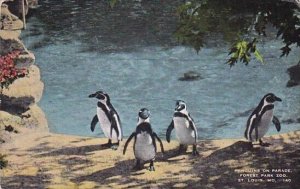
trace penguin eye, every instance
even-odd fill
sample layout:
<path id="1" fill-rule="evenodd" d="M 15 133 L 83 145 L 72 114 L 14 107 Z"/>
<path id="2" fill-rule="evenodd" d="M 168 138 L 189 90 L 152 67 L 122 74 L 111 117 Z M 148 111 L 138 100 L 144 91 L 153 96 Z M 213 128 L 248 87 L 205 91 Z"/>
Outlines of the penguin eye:
<path id="1" fill-rule="evenodd" d="M 271 103 L 274 102 L 274 98 L 272 96 L 268 96 L 266 99 L 266 101 Z"/>

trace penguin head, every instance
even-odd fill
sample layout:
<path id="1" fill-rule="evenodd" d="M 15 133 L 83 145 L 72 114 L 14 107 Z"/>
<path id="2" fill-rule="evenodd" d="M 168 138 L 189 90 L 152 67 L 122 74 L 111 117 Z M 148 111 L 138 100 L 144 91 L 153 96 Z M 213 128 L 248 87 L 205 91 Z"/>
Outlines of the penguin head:
<path id="1" fill-rule="evenodd" d="M 273 93 L 269 93 L 265 95 L 263 99 L 265 100 L 263 101 L 266 101 L 268 103 L 274 103 L 276 101 L 283 101 L 278 97 L 273 94 Z"/>
<path id="2" fill-rule="evenodd" d="M 98 91 L 93 94 L 89 95 L 89 98 L 96 98 L 102 101 L 109 101 L 110 100 L 109 96 L 106 92 L 100 91 Z"/>
<path id="3" fill-rule="evenodd" d="M 139 121 L 140 119 L 145 120 L 149 118 L 150 116 L 150 112 L 147 108 L 144 108 L 140 109 L 140 110 L 138 114 L 139 118 Z"/>
<path id="4" fill-rule="evenodd" d="M 179 112 L 183 110 L 186 110 L 186 103 L 182 100 L 177 100 L 176 103 L 175 111 L 178 111 Z"/>

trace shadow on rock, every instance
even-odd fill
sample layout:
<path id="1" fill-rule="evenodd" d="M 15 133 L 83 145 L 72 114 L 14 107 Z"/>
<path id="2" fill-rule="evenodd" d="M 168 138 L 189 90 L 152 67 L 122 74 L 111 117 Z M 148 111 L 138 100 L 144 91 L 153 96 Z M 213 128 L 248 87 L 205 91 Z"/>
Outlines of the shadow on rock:
<path id="1" fill-rule="evenodd" d="M 49 156 L 66 155 L 87 155 L 92 152 L 95 151 L 99 151 L 103 150 L 110 149 L 110 148 L 103 144 L 104 145 L 100 145 L 99 144 L 95 145 L 90 145 L 75 147 L 66 147 L 56 150 L 50 152 L 44 153 L 38 156 L 44 157 L 45 156 Z"/>
<path id="2" fill-rule="evenodd" d="M 299 179 L 297 175 L 297 170 L 300 170 L 299 165 L 295 164 L 300 160 L 299 149 L 299 142 L 297 146 L 289 144 L 282 138 L 274 138 L 270 137 L 267 141 L 273 144 L 269 147 L 258 147 L 252 148 L 249 142 L 239 141 L 227 147 L 215 151 L 204 159 L 200 159 L 195 165 L 194 173 L 202 180 L 198 183 L 192 183 L 191 186 L 212 186 L 212 188 L 223 188 L 227 186 L 231 188 L 252 188 L 257 187 L 266 188 L 270 187 L 275 188 L 292 188 L 299 184 Z M 277 183 L 263 182 L 256 182 L 252 183 L 246 182 L 238 182 L 238 179 L 241 178 L 237 170 L 245 170 L 245 166 L 254 169 L 291 169 L 292 171 L 288 178 L 292 178 L 293 182 L 289 183 L 283 183 L 278 177 Z M 299 141 L 300 137 L 296 137 L 295 140 Z"/>
<path id="3" fill-rule="evenodd" d="M 0 110 L 5 111 L 13 115 L 22 116 L 22 114 L 30 109 L 29 106 L 33 104 L 35 101 L 33 97 L 18 97 L 20 98 L 5 96 L 7 95 L 1 95 L 0 97 L 1 99 Z"/>
<path id="4" fill-rule="evenodd" d="M 2 180 L 1 186 L 6 189 L 6 188 L 9 189 L 31 189 L 46 188 L 47 185 L 50 184 L 50 176 L 42 173 L 39 173 L 35 176 L 22 175 L 18 175 L 11 177 L 10 177 L 3 179 Z"/>
<path id="5" fill-rule="evenodd" d="M 209 160 L 215 159 L 213 160 L 218 161 L 220 160 L 225 161 L 233 158 L 234 157 L 238 157 L 247 152 L 247 151 L 251 151 L 253 149 L 252 145 L 248 142 L 242 141 L 237 141 L 237 142 L 229 146 L 215 151 L 210 155 L 206 158 Z"/>
<path id="6" fill-rule="evenodd" d="M 78 182 L 89 181 L 98 182 L 96 183 L 103 184 L 108 182 L 108 180 L 106 179 L 117 176 L 121 176 L 121 179 L 116 179 L 115 183 L 116 182 L 121 184 L 124 183 L 122 184 L 128 183 L 133 181 L 128 179 L 128 178 L 132 172 L 133 173 L 136 174 L 137 170 L 134 170 L 133 167 L 135 163 L 135 160 L 133 159 L 131 160 L 127 160 L 116 162 L 114 166 L 109 168 L 97 171 L 89 175 L 88 175 L 73 179 L 74 182 Z M 114 182 L 114 181 L 110 179 L 109 182 Z M 128 182 L 125 181 L 129 180 L 128 181 Z"/>

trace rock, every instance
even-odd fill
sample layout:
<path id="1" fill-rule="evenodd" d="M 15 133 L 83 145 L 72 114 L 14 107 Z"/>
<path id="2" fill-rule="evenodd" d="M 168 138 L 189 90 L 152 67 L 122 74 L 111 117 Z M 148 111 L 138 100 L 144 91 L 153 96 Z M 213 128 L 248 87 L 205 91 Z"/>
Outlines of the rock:
<path id="1" fill-rule="evenodd" d="M 295 123 L 296 122 L 292 119 L 285 119 L 287 120 L 282 120 L 282 123 L 289 124 Z"/>
<path id="2" fill-rule="evenodd" d="M 30 110 L 27 112 L 26 113 L 32 116 L 29 117 L 22 120 L 24 121 L 25 123 L 26 121 L 26 126 L 32 128 L 38 128 L 44 130 L 48 130 L 48 123 L 45 114 L 40 107 L 36 104 L 32 105 L 34 106 L 30 106 Z"/>
<path id="3" fill-rule="evenodd" d="M 22 18 L 23 12 L 23 3 L 22 1 L 24 0 L 14 0 L 12 1 L 6 2 L 6 3 L 9 7 L 9 9 L 12 13 L 13 14 L 20 18 Z M 29 8 L 28 4 L 28 0 L 25 0 L 24 3 L 24 11 L 25 15 L 27 15 Z"/>
<path id="4" fill-rule="evenodd" d="M 38 7 L 38 0 L 28 0 L 28 5 L 30 9 L 34 9 Z"/>
<path id="5" fill-rule="evenodd" d="M 27 115 L 31 115 L 30 117 L 26 117 L 26 118 L 16 115 L 14 115 L 4 111 L 0 111 L 0 128 L 5 128 L 5 126 L 9 125 L 13 126 L 14 130 L 18 131 L 25 132 L 25 130 L 29 128 L 31 129 L 35 129 L 48 130 L 48 124 L 44 112 L 35 104 L 31 106 L 29 110 L 25 112 Z M 0 138 L 5 139 L 3 140 L 7 141 L 5 137 L 6 136 L 0 136 Z"/>
<path id="6" fill-rule="evenodd" d="M 14 131 L 14 128 L 10 125 L 6 126 L 5 124 L 5 131 L 12 132 Z"/>
<path id="7" fill-rule="evenodd" d="M 0 29 L 9 30 L 19 30 L 23 28 L 23 22 L 16 16 L 10 12 L 7 5 L 6 4 L 2 4 L 1 9 L 0 25 Z"/>
<path id="8" fill-rule="evenodd" d="M 40 71 L 38 67 L 34 65 L 33 65 L 29 67 L 29 74 L 25 77 L 16 79 L 9 87 L 8 89 L 3 89 L 3 95 L 5 95 L 9 97 L 14 97 L 18 98 L 23 97 L 27 97 L 27 98 L 31 97 L 34 99 L 34 103 L 35 103 L 39 102 L 41 98 L 43 93 L 44 85 L 41 81 L 40 78 Z"/>
<path id="9" fill-rule="evenodd" d="M 1 98 L 1 103 L 0 110 L 5 111 L 11 114 L 21 116 L 22 114 L 30 109 L 29 106 L 34 104 L 34 98 L 32 97 L 18 97 L 20 98 L 5 96 L 7 95 L 2 95 Z"/>
<path id="10" fill-rule="evenodd" d="M 295 65 L 287 69 L 287 71 L 290 77 L 290 80 L 288 81 L 286 86 L 288 87 L 292 87 L 295 86 L 300 85 L 300 64 L 296 64 L 298 65 Z"/>
<path id="11" fill-rule="evenodd" d="M 9 31 L 1 30 L 0 33 L 0 55 L 5 55 L 13 51 L 19 51 L 23 52 L 26 49 L 22 42 L 20 41 L 17 35 L 19 34 L 15 33 L 12 33 Z"/>
<path id="12" fill-rule="evenodd" d="M 199 73 L 195 71 L 189 71 L 185 73 L 184 73 L 183 77 L 180 77 L 179 80 L 182 81 L 192 81 L 196 80 L 203 79 L 200 74 L 201 73 Z"/>
<path id="13" fill-rule="evenodd" d="M 28 75 L 25 77 L 16 79 L 6 90 L 6 88 L 1 91 L 0 112 L 0 143 L 7 143 L 15 139 L 15 134 L 20 132 L 25 133 L 30 132 L 34 129 L 40 131 L 48 130 L 48 124 L 44 112 L 40 109 L 36 103 L 41 99 L 44 87 L 44 85 L 40 79 L 40 72 L 38 67 L 34 65 L 35 57 L 31 52 L 30 53 L 19 38 L 23 25 L 22 21 L 12 14 L 11 14 L 6 5 L 4 5 L 1 9 L 4 19 L 0 20 L 0 41 L 0 55 L 5 55 L 17 50 L 21 52 L 15 61 L 16 67 L 24 67 L 28 68 Z M 34 4 L 38 0 L 29 0 L 29 2 Z M 9 25 L 5 25 L 4 21 L 10 21 Z M 5 30 L 1 30 L 4 26 Z"/>
<path id="14" fill-rule="evenodd" d="M 10 12 L 7 7 L 7 5 L 3 5 L 1 8 L 1 14 L 3 19 L 0 20 L 0 29 L 3 28 L 3 30 L 0 30 L 0 55 L 5 55 L 13 51 L 20 51 L 21 53 L 16 61 L 16 66 L 21 67 L 28 67 L 34 63 L 35 61 L 35 56 L 30 52 L 27 49 L 19 38 L 21 31 L 23 27 L 23 22 L 17 17 L 10 13 Z"/>
<path id="15" fill-rule="evenodd" d="M 288 118 L 290 119 L 282 120 L 282 123 L 288 124 L 299 123 L 300 123 L 300 118 L 294 119 Z"/>
<path id="16" fill-rule="evenodd" d="M 299 83 L 293 80 L 289 80 L 286 85 L 286 87 L 293 87 L 299 85 Z"/>
<path id="17" fill-rule="evenodd" d="M 20 51 L 21 53 L 17 59 L 15 63 L 17 67 L 28 67 L 32 65 L 35 61 L 35 56 L 30 52 L 27 49 L 18 37 L 18 33 L 14 33 L 10 31 L 6 31 L 2 30 L 0 32 L 0 55 L 5 55 L 13 51 Z"/>

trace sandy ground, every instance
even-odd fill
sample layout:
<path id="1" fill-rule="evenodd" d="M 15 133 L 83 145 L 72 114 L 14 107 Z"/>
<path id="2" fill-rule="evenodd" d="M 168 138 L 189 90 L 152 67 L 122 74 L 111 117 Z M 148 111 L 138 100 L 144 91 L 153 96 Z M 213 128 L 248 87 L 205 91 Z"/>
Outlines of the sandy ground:
<path id="1" fill-rule="evenodd" d="M 8 154 L 9 166 L 1 172 L 1 185 L 3 189 L 40 189 L 44 188 L 63 189 L 124 188 L 228 188 L 297 188 L 300 184 L 300 131 L 266 137 L 265 141 L 272 143 L 270 147 L 260 147 L 255 145 L 254 148 L 250 148 L 248 143 L 243 140 L 234 140 L 230 139 L 198 141 L 199 156 L 193 157 L 190 146 L 185 154 L 177 154 L 178 141 L 173 141 L 169 144 L 164 140 L 165 152 L 164 156 L 159 150 L 155 164 L 155 173 L 147 170 L 149 163 L 145 164 L 145 168 L 138 171 L 132 169 L 135 163 L 132 147 L 133 141 L 128 148 L 126 155 L 122 155 L 124 141 L 116 152 L 100 145 L 106 143 L 106 139 L 62 135 L 32 130 L 32 131 L 16 135 L 16 140 L 1 145 L 1 153 Z M 285 181 L 281 178 L 275 178 L 276 182 L 270 181 L 255 181 L 249 176 L 241 177 L 241 171 L 251 172 L 254 168 L 262 173 L 263 169 L 269 170 L 276 169 L 287 169 L 291 172 L 286 173 Z M 241 178 L 245 179 L 239 182 Z"/>

